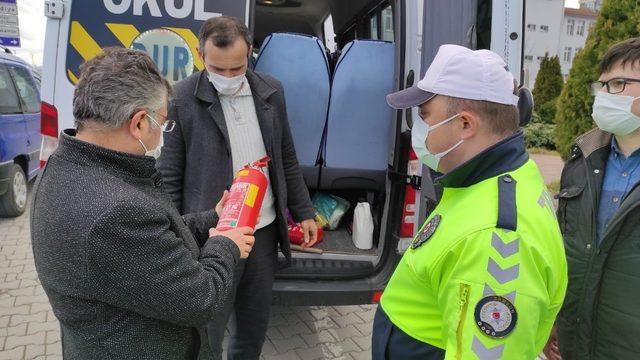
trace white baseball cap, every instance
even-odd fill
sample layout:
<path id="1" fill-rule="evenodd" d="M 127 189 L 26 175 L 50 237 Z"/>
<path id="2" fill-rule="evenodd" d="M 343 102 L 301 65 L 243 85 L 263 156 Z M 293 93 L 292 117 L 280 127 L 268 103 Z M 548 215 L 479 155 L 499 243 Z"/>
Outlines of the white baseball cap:
<path id="1" fill-rule="evenodd" d="M 422 80 L 412 87 L 392 94 L 387 95 L 387 101 L 390 106 L 396 109 L 404 109 L 420 105 L 430 100 L 437 95 L 442 95 L 473 100 L 482 100 L 497 103 L 517 106 L 518 98 L 514 93 L 514 77 L 508 70 L 506 63 L 500 56 L 490 50 L 473 50 L 457 45 L 447 44 L 441 46 L 433 61 Z"/>

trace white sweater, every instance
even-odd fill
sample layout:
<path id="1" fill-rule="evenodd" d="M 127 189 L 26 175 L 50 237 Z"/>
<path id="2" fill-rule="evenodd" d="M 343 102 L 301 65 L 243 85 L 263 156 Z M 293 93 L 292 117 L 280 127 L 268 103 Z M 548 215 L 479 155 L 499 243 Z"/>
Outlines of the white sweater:
<path id="1" fill-rule="evenodd" d="M 264 142 L 262 136 L 250 87 L 246 79 L 245 80 L 242 87 L 236 95 L 225 95 L 219 94 L 221 104 L 227 126 L 232 156 L 234 174 L 247 165 L 266 156 L 267 154 Z M 264 168 L 265 174 L 269 182 L 261 210 L 261 219 L 255 229 L 260 229 L 265 227 L 272 223 L 276 217 L 275 204 L 273 193 L 270 182 L 268 169 Z"/>

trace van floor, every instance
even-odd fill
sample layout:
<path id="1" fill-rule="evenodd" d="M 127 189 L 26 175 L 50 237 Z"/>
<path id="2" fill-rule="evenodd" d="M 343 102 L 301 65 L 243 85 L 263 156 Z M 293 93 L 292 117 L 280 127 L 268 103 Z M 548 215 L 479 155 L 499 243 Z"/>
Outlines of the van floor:
<path id="1" fill-rule="evenodd" d="M 328 253 L 339 253 L 365 255 L 375 255 L 376 251 L 375 247 L 369 250 L 363 250 L 356 248 L 352 240 L 352 237 L 348 230 L 339 228 L 339 229 L 332 231 L 325 231 L 323 241 L 314 247 L 318 248 Z"/>

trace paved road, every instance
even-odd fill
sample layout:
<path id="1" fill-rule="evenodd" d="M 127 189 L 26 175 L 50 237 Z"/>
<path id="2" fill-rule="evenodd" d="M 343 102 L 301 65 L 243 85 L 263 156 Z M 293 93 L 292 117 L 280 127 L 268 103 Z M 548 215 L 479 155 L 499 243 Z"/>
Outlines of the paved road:
<path id="1" fill-rule="evenodd" d="M 555 155 L 537 154 L 532 154 L 531 157 L 537 164 L 545 181 L 546 184 L 550 184 L 556 181 L 560 181 L 561 174 L 564 164 L 564 163 L 560 157 Z"/>
<path id="2" fill-rule="evenodd" d="M 31 248 L 28 214 L 15 219 L 0 219 L 0 359 L 62 359 L 59 326 L 41 286 L 35 270 Z M 361 306 L 319 307 L 273 307 L 267 339 L 263 349 L 263 360 L 277 359 L 287 360 L 336 359 L 355 360 L 369 359 L 371 326 L 376 306 Z"/>

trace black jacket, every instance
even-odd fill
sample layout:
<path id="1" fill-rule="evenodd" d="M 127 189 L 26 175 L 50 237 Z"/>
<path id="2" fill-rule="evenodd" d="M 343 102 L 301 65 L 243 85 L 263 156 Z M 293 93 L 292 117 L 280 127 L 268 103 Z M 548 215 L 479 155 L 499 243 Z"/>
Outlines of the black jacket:
<path id="1" fill-rule="evenodd" d="M 152 158 L 116 152 L 74 139 L 72 129 L 61 136 L 59 147 L 50 158 L 36 188 L 31 216 L 32 245 L 38 274 L 61 326 L 64 359 L 192 359 L 210 354 L 203 327 L 220 312 L 232 288 L 234 268 L 241 254 L 232 240 L 222 237 L 208 239 L 208 229 L 217 221 L 214 210 L 182 217 L 162 189 L 162 181 Z"/>
<path id="2" fill-rule="evenodd" d="M 619 209 L 610 222 L 599 245 L 596 238 L 596 222 L 607 160 L 611 149 L 611 135 L 596 129 L 579 138 L 562 173 L 558 216 L 564 239 L 568 265 L 569 281 L 564 303 L 557 320 L 560 349 L 565 360 L 582 360 L 603 359 L 634 360 L 640 358 L 640 307 L 638 301 L 640 294 L 640 186 L 636 186 L 623 200 Z"/>
<path id="3" fill-rule="evenodd" d="M 234 178 L 231 149 L 224 114 L 215 89 L 208 79 L 207 72 L 203 71 L 192 75 L 175 86 L 174 95 L 169 108 L 168 117 L 178 123 L 173 131 L 165 135 L 163 151 L 157 167 L 163 175 L 167 191 L 171 196 L 179 210 L 183 213 L 197 212 L 214 207 L 221 198 L 225 189 L 231 185 Z M 280 234 L 280 247 L 285 257 L 290 258 L 290 249 L 285 212 L 288 207 L 295 220 L 300 221 L 314 218 L 315 214 L 311 202 L 298 162 L 290 129 L 287 118 L 283 86 L 272 77 L 248 70 L 246 76 L 251 88 L 260 127 L 267 153 L 271 160 L 269 167 L 270 180 L 276 202 L 277 223 Z"/>

